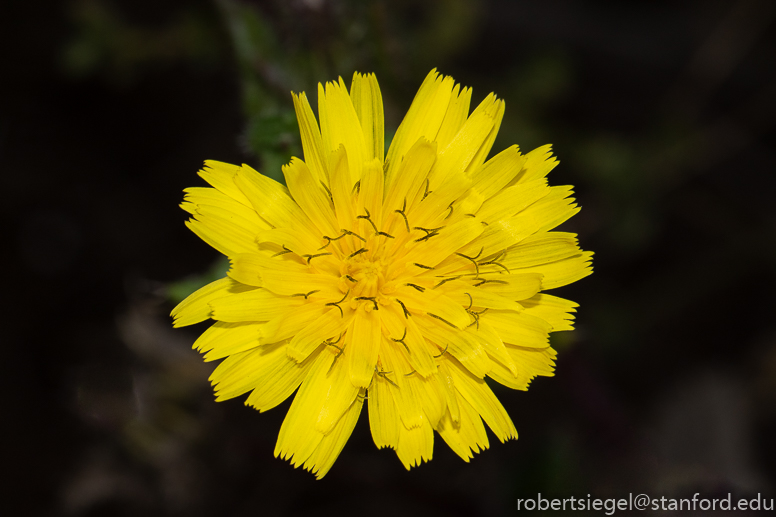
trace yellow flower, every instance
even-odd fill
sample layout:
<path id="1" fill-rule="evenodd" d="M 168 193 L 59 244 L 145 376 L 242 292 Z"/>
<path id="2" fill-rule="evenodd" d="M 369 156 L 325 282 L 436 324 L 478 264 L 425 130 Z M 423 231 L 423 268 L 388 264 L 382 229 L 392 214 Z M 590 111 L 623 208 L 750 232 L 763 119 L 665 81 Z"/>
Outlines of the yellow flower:
<path id="1" fill-rule="evenodd" d="M 491 94 L 469 115 L 471 91 L 432 71 L 423 83 L 384 158 L 383 102 L 375 76 L 355 73 L 349 93 L 343 81 L 318 86 L 319 126 L 304 93 L 293 96 L 306 160 L 295 158 L 283 168 L 287 188 L 248 167 L 208 161 L 200 174 L 213 188 L 188 188 L 182 207 L 192 215 L 186 226 L 232 261 L 228 276 L 197 290 L 172 311 L 176 327 L 211 319 L 216 321 L 193 345 L 208 360 L 224 359 L 211 376 L 218 401 L 251 392 L 245 403 L 261 411 L 272 409 L 298 390 L 277 438 L 275 454 L 324 477 L 344 447 L 367 400 L 370 427 L 376 446 L 393 448 L 406 469 L 432 458 L 434 431 L 465 461 L 489 446 L 483 419 L 501 442 L 517 436 L 514 424 L 485 381 L 486 376 L 510 388 L 525 390 L 535 376 L 552 376 L 555 354 L 548 341 L 549 332 L 571 330 L 575 303 L 541 292 L 576 281 L 591 273 L 591 253 L 579 250 L 575 234 L 549 231 L 578 212 L 569 186 L 549 187 L 545 178 L 557 163 L 546 145 L 523 156 L 515 145 L 485 162 L 502 120 L 505 103 Z"/>

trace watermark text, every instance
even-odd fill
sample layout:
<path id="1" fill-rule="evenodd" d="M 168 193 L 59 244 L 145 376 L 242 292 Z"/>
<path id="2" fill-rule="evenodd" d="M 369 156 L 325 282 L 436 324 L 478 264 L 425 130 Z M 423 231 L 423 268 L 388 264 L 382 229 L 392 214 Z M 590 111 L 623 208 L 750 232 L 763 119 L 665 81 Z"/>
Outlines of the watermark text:
<path id="1" fill-rule="evenodd" d="M 593 497 L 589 494 L 585 497 L 551 498 L 543 497 L 540 492 L 536 498 L 529 498 L 517 499 L 517 510 L 532 511 L 536 510 L 543 511 L 549 510 L 564 511 L 601 511 L 609 516 L 614 515 L 617 511 L 624 512 L 645 510 L 660 511 L 707 511 L 720 510 L 725 511 L 748 510 L 774 510 L 774 498 L 766 498 L 758 494 L 753 498 L 735 498 L 729 493 L 724 498 L 707 498 L 696 492 L 692 497 L 683 498 L 651 497 L 645 494 L 628 494 L 628 497 L 606 499 Z"/>

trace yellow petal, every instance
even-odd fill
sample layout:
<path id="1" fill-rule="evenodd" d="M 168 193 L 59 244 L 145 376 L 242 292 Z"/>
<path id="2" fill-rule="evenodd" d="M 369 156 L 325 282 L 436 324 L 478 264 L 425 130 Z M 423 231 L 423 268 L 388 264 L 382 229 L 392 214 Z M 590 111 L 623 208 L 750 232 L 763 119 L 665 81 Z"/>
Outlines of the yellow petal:
<path id="1" fill-rule="evenodd" d="M 224 194 L 247 207 L 253 207 L 249 200 L 236 185 L 233 179 L 236 173 L 240 170 L 240 166 L 225 163 L 213 160 L 206 160 L 204 168 L 199 171 L 199 175 L 211 185 Z"/>
<path id="2" fill-rule="evenodd" d="M 569 258 L 538 266 L 511 269 L 510 265 L 509 254 L 503 263 L 514 272 L 521 273 L 539 273 L 543 275 L 542 284 L 542 289 L 551 289 L 572 283 L 591 274 L 592 270 L 591 261 L 593 254 L 592 252 L 582 252 Z"/>
<path id="3" fill-rule="evenodd" d="M 257 380 L 255 376 L 251 376 L 253 372 L 251 366 L 256 362 L 255 358 L 259 349 L 255 348 L 250 350 L 235 353 L 231 355 L 219 364 L 210 376 L 210 380 L 214 387 L 217 401 L 227 400 L 251 390 Z M 234 376 L 232 372 L 236 373 Z"/>
<path id="4" fill-rule="evenodd" d="M 253 207 L 261 218 L 268 222 L 273 228 L 286 227 L 299 228 L 302 232 L 313 226 L 306 215 L 292 198 L 287 188 L 274 180 L 263 175 L 245 164 L 234 176 L 234 182 L 250 201 Z"/>
<path id="5" fill-rule="evenodd" d="M 319 318 L 299 332 L 291 340 L 287 349 L 288 356 L 298 362 L 303 361 L 316 349 L 327 341 L 341 348 L 345 345 L 340 338 L 350 324 L 353 317 L 353 311 L 348 307 L 344 307 L 342 314 L 337 308 L 333 307 Z"/>
<path id="6" fill-rule="evenodd" d="M 523 268 L 541 265 L 572 257 L 581 253 L 575 234 L 560 232 L 543 232 L 526 238 L 519 244 L 509 249 L 504 262 L 510 268 Z"/>
<path id="7" fill-rule="evenodd" d="M 471 308 L 480 308 L 501 309 L 518 311 L 522 310 L 522 306 L 515 301 L 517 298 L 511 299 L 501 295 L 492 289 L 481 288 L 460 280 L 455 280 L 445 283 L 434 289 L 436 291 L 444 294 L 457 304 Z M 483 284 L 485 286 L 492 284 L 502 286 L 506 284 L 498 284 L 491 282 Z M 537 283 L 537 290 L 531 294 L 535 294 L 541 285 L 539 280 Z M 507 277 L 512 275 L 502 275 L 500 276 Z M 497 280 L 501 281 L 501 277 Z"/>
<path id="8" fill-rule="evenodd" d="M 308 303 L 299 307 L 295 310 L 286 312 L 285 314 L 273 318 L 259 327 L 259 338 L 262 344 L 268 344 L 291 338 L 318 318 L 330 308 L 317 304 Z"/>
<path id="9" fill-rule="evenodd" d="M 350 406 L 331 432 L 325 435 L 310 457 L 305 463 L 304 467 L 316 475 L 316 479 L 320 480 L 324 477 L 333 465 L 353 431 L 359 417 L 363 404 L 363 397 L 359 396 Z"/>
<path id="10" fill-rule="evenodd" d="M 377 375 L 374 379 L 373 383 L 368 392 L 369 422 L 372 436 L 376 446 L 380 448 L 388 447 L 395 448 L 398 443 L 400 421 L 399 416 L 394 399 L 389 390 L 389 381 L 383 376 Z"/>
<path id="11" fill-rule="evenodd" d="M 473 458 L 473 454 L 483 451 L 489 447 L 489 442 L 481 417 L 465 399 L 460 399 L 461 408 L 460 419 L 454 420 L 451 414 L 448 410 L 435 428 L 451 449 L 466 462 Z"/>
<path id="12" fill-rule="evenodd" d="M 461 414 L 461 409 L 458 402 L 458 397 L 455 388 L 453 377 L 447 360 L 444 359 L 439 362 L 439 385 L 445 397 L 448 412 L 452 420 L 456 425 L 460 422 Z"/>
<path id="13" fill-rule="evenodd" d="M 228 218 L 245 225 L 249 228 L 264 229 L 270 228 L 268 224 L 260 218 L 253 208 L 242 203 L 214 188 L 199 187 L 185 188 L 184 202 L 181 206 L 193 215 L 198 213 L 197 207 L 201 205 L 212 207 L 210 211 L 219 210 L 221 214 L 225 214 Z"/>
<path id="14" fill-rule="evenodd" d="M 433 355 L 437 350 L 429 345 L 412 319 L 405 318 L 401 309 L 396 303 L 389 306 L 381 307 L 381 320 L 384 330 L 384 336 L 400 345 L 399 352 L 404 354 L 411 366 L 421 375 L 426 377 L 436 372 L 436 365 Z"/>
<path id="15" fill-rule="evenodd" d="M 521 170 L 527 158 L 519 152 L 519 147 L 514 145 L 501 152 L 489 160 L 480 168 L 474 171 L 472 175 L 472 188 L 476 189 L 486 200 L 498 194 Z"/>
<path id="16" fill-rule="evenodd" d="M 433 456 L 433 430 L 428 420 L 424 417 L 422 425 L 409 429 L 404 426 L 399 426 L 399 439 L 396 448 L 396 452 L 399 459 L 407 470 L 414 466 L 418 466 L 424 461 L 430 461 Z"/>
<path id="17" fill-rule="evenodd" d="M 308 365 L 303 366 L 295 371 L 290 368 L 286 368 L 288 360 L 283 361 L 285 342 L 261 347 L 231 356 L 220 364 L 213 373 L 211 379 L 215 387 L 217 401 L 226 400 L 246 393 L 256 388 L 260 389 L 268 383 L 272 383 L 271 388 L 277 398 L 273 400 L 266 397 L 267 393 L 264 389 L 265 401 L 259 401 L 264 403 L 266 409 L 275 406 L 290 396 L 302 380 L 303 375 Z M 279 368 L 287 373 L 287 378 L 278 379 L 276 373 Z M 255 402 L 260 395 L 253 398 Z"/>
<path id="18" fill-rule="evenodd" d="M 353 226 L 356 216 L 353 204 L 354 188 L 356 181 L 351 179 L 351 173 L 349 167 L 349 161 L 345 147 L 343 145 L 329 154 L 330 187 L 336 211 L 337 220 L 340 230 L 345 229 L 350 230 Z M 352 239 L 350 236 L 345 239 Z"/>
<path id="19" fill-rule="evenodd" d="M 508 351 L 518 366 L 518 376 L 522 375 L 529 379 L 529 380 L 537 376 L 554 376 L 554 361 L 557 355 L 553 348 L 549 347 L 542 349 L 535 349 L 516 346 L 507 346 Z"/>
<path id="20" fill-rule="evenodd" d="M 529 152 L 526 156 L 526 160 L 521 171 L 513 181 L 517 183 L 532 181 L 546 177 L 549 172 L 558 164 L 558 160 L 552 156 L 552 148 L 551 144 L 547 144 Z"/>
<path id="21" fill-rule="evenodd" d="M 427 180 L 415 195 L 414 201 L 408 214 L 411 227 L 418 227 L 437 228 L 445 225 L 452 226 L 459 217 L 447 221 L 451 207 L 457 200 L 469 190 L 472 181 L 462 174 L 452 175 L 443 179 L 431 180 L 433 171 L 439 167 L 438 159 Z M 474 216 L 470 213 L 469 217 Z"/>
<path id="22" fill-rule="evenodd" d="M 293 394 L 307 375 L 318 355 L 312 353 L 305 361 L 297 362 L 288 357 L 285 350 L 285 344 L 281 343 L 274 345 L 262 346 L 261 351 L 265 358 L 264 373 L 247 399 L 245 403 L 262 412 L 274 408 Z"/>
<path id="23" fill-rule="evenodd" d="M 346 347 L 350 347 L 348 358 L 350 380 L 353 386 L 368 388 L 371 382 L 377 362 L 382 336 L 379 310 L 366 311 L 363 307 L 356 311 L 352 326 L 348 331 Z"/>
<path id="24" fill-rule="evenodd" d="M 386 188 L 392 189 L 397 178 L 400 165 L 410 148 L 421 138 L 431 141 L 435 139 L 447 111 L 454 84 L 454 80 L 450 77 L 441 76 L 433 69 L 425 79 L 414 99 L 404 119 L 397 130 L 387 154 Z"/>
<path id="25" fill-rule="evenodd" d="M 554 359 L 556 355 L 554 350 L 549 347 L 542 349 L 515 347 L 507 344 L 507 349 L 517 366 L 517 373 L 514 374 L 499 364 L 497 363 L 488 375 L 496 381 L 512 389 L 527 390 L 531 380 L 538 376 L 552 376 L 554 369 Z"/>
<path id="26" fill-rule="evenodd" d="M 239 211 L 234 211 L 232 206 L 226 203 L 212 204 L 198 203 L 194 217 L 199 220 L 209 223 L 211 219 L 215 219 L 234 228 L 232 231 L 239 231 L 247 234 L 246 241 L 251 248 L 255 248 L 255 234 L 268 228 L 267 223 L 261 220 L 255 212 L 247 208 Z"/>
<path id="27" fill-rule="evenodd" d="M 198 206 L 196 215 L 185 223 L 188 228 L 218 251 L 227 256 L 231 256 L 238 253 L 258 252 L 258 246 L 255 240 L 257 229 L 244 226 L 218 214 L 206 206 Z"/>
<path id="28" fill-rule="evenodd" d="M 489 225 L 501 220 L 514 216 L 532 204 L 548 195 L 551 191 L 545 180 L 541 179 L 530 182 L 521 183 L 505 188 L 495 195 L 483 203 L 477 214 L 480 219 L 488 223 Z"/>
<path id="29" fill-rule="evenodd" d="M 270 257 L 277 254 L 288 250 L 292 251 L 301 257 L 306 254 L 312 255 L 321 252 L 321 246 L 325 243 L 324 239 L 314 238 L 307 232 L 300 232 L 291 228 L 272 228 L 258 233 L 256 239 L 259 244 L 259 250 L 270 252 Z"/>
<path id="30" fill-rule="evenodd" d="M 521 301 L 520 306 L 525 307 L 522 301 L 531 298 L 539 292 L 542 286 L 543 275 L 539 273 L 520 273 L 516 274 L 508 274 L 486 279 L 480 286 L 481 290 L 499 295 L 510 300 Z M 492 306 L 492 308 L 501 309 L 521 310 L 513 307 L 500 307 Z M 474 303 L 483 307 L 488 307 L 488 305 Z"/>
<path id="31" fill-rule="evenodd" d="M 360 74 L 355 72 L 352 80 L 350 94 L 352 102 L 363 132 L 363 137 L 366 147 L 366 160 L 377 159 L 382 163 L 384 156 L 384 127 L 382 98 L 378 83 L 374 74 Z"/>
<path id="32" fill-rule="evenodd" d="M 466 243 L 474 239 L 482 233 L 484 228 L 476 218 L 466 218 L 453 224 L 440 229 L 436 235 L 416 243 L 411 243 L 407 255 L 407 261 L 421 263 L 432 267 L 439 264 Z M 419 239 L 432 234 L 415 231 Z"/>
<path id="33" fill-rule="evenodd" d="M 332 298 L 339 298 L 339 278 L 329 275 L 322 274 L 310 270 L 306 271 L 284 271 L 282 275 L 266 274 L 264 278 L 264 287 L 277 294 L 290 296 L 319 291 L 313 295 L 319 298 L 319 293 L 325 294 L 332 301 L 336 301 Z"/>
<path id="34" fill-rule="evenodd" d="M 263 286 L 263 277 L 275 275 L 296 274 L 301 274 L 308 273 L 308 269 L 303 265 L 293 260 L 289 260 L 286 256 L 270 257 L 261 253 L 246 253 L 244 254 L 237 254 L 230 257 L 231 267 L 229 272 L 229 276 L 240 282 L 250 285 Z M 254 283 L 258 280 L 261 283 Z"/>
<path id="35" fill-rule="evenodd" d="M 231 267 L 227 273 L 229 277 L 248 285 L 262 286 L 276 294 L 288 296 L 303 296 L 314 291 L 316 296 L 338 297 L 339 291 L 339 277 L 317 273 L 314 269 L 285 258 L 287 255 L 272 257 L 256 253 L 254 254 L 236 254 L 230 257 Z"/>
<path id="36" fill-rule="evenodd" d="M 480 316 L 480 321 L 489 325 L 496 331 L 505 342 L 526 347 L 537 348 L 545 348 L 548 344 L 548 338 L 551 327 L 545 320 L 522 312 L 495 310 L 490 310 Z"/>
<path id="37" fill-rule="evenodd" d="M 264 276 L 261 257 L 258 253 L 234 253 L 230 257 L 231 268 L 227 273 L 230 278 L 237 282 L 251 286 L 259 287 L 263 285 L 263 278 Z"/>
<path id="38" fill-rule="evenodd" d="M 412 206 L 416 195 L 421 190 L 436 159 L 436 144 L 420 137 L 407 152 L 405 159 L 397 167 L 399 171 L 392 188 L 385 190 L 385 196 L 383 220 L 390 223 L 387 232 L 395 234 L 403 230 L 409 232 L 411 227 L 407 221 L 401 215 L 398 211 L 403 211 L 405 215 Z M 388 184 L 387 176 L 384 183 Z"/>
<path id="39" fill-rule="evenodd" d="M 243 205 L 217 189 L 208 187 L 190 187 L 183 190 L 184 194 L 183 202 L 179 206 L 191 214 L 196 213 L 196 204 L 206 204 L 220 206 L 223 208 L 234 208 L 239 212 L 252 212 L 255 217 L 256 215 L 252 207 Z"/>
<path id="40" fill-rule="evenodd" d="M 255 348 L 260 345 L 258 331 L 260 324 L 251 322 L 239 323 L 216 322 L 201 335 L 192 346 L 202 353 L 206 353 L 205 360 L 210 361 Z"/>
<path id="41" fill-rule="evenodd" d="M 455 136 L 456 136 L 468 117 L 472 90 L 468 87 L 462 88 L 457 83 L 453 89 L 445 115 L 436 138 L 438 144 L 440 149 L 446 148 Z"/>
<path id="42" fill-rule="evenodd" d="M 291 162 L 282 168 L 289 190 L 294 199 L 304 211 L 318 230 L 324 235 L 333 236 L 339 235 L 339 230 L 335 214 L 332 208 L 331 202 L 325 189 L 321 182 L 315 178 L 305 163 L 298 159 L 292 158 Z"/>
<path id="43" fill-rule="evenodd" d="M 357 397 L 359 390 L 347 381 L 346 357 L 339 357 L 340 352 L 330 348 L 324 348 L 318 357 L 297 393 L 281 428 L 275 450 L 275 457 L 280 456 L 284 459 L 291 459 L 292 464 L 296 466 L 305 463 L 321 442 L 325 434 L 330 434 Z"/>
<path id="44" fill-rule="evenodd" d="M 466 254 L 477 253 L 477 250 L 484 249 L 485 256 L 516 245 L 530 236 L 553 228 L 569 218 L 579 211 L 572 199 L 564 197 L 570 195 L 570 190 L 565 189 L 555 190 L 550 189 L 550 193 L 546 195 L 516 215 L 489 223 L 480 237 L 472 242 L 460 252 Z"/>
<path id="45" fill-rule="evenodd" d="M 405 375 L 406 383 L 410 386 L 410 390 L 418 399 L 421 408 L 432 426 L 436 425 L 442 417 L 446 410 L 446 399 L 442 388 L 439 384 L 441 379 L 436 375 L 432 375 L 425 378 L 416 372 Z"/>
<path id="46" fill-rule="evenodd" d="M 318 102 L 319 108 L 319 114 L 324 151 L 331 153 L 343 145 L 346 150 L 348 167 L 350 174 L 348 183 L 353 184 L 361 177 L 362 165 L 368 156 L 362 128 L 345 84 L 340 77 L 338 82 L 327 82 L 325 88 L 319 84 Z"/>
<path id="47" fill-rule="evenodd" d="M 490 129 L 487 134 L 487 136 L 482 142 L 479 148 L 467 167 L 466 171 L 469 176 L 473 175 L 475 171 L 481 168 L 491 149 L 499 130 L 505 111 L 505 104 L 503 100 L 497 99 L 493 94 L 484 100 L 472 114 L 473 118 L 481 108 L 492 120 Z M 491 99 L 492 104 L 485 102 Z"/>
<path id="48" fill-rule="evenodd" d="M 457 359 L 476 376 L 485 377 L 492 367 L 492 362 L 481 344 L 470 335 L 460 330 L 454 329 L 434 319 L 424 316 L 417 316 L 415 320 L 426 338 L 436 343 L 439 348 L 441 357 L 448 353 Z"/>
<path id="49" fill-rule="evenodd" d="M 221 321 L 231 322 L 252 321 L 268 321 L 273 318 L 283 315 L 305 304 L 305 299 L 301 297 L 293 297 L 279 296 L 265 289 L 256 289 L 245 292 L 237 292 L 233 294 L 224 293 L 224 295 L 209 302 L 212 310 L 212 318 Z"/>
<path id="50" fill-rule="evenodd" d="M 379 160 L 375 159 L 365 163 L 364 168 L 363 175 L 361 179 L 359 200 L 358 204 L 361 208 L 358 214 L 360 216 L 368 216 L 378 229 L 382 227 L 382 211 L 383 189 L 384 179 L 382 166 Z M 367 220 L 362 219 L 361 229 L 362 235 L 368 235 L 376 232 Z"/>
<path id="51" fill-rule="evenodd" d="M 328 369 L 332 363 L 334 356 L 324 350 L 318 356 L 301 385 L 281 426 L 274 452 L 274 456 L 289 460 L 295 467 L 303 464 L 312 454 L 323 438 L 323 434 L 315 429 L 315 424 L 321 407 L 315 405 L 318 387 L 314 381 L 318 376 L 320 371 Z"/>
<path id="52" fill-rule="evenodd" d="M 460 394 L 481 416 L 501 442 L 511 438 L 517 438 L 517 432 L 508 414 L 486 383 L 483 379 L 476 378 L 463 368 L 452 367 L 450 370 L 453 376 L 456 389 Z"/>
<path id="53" fill-rule="evenodd" d="M 315 391 L 307 395 L 311 399 L 307 403 L 317 415 L 314 423 L 316 430 L 325 435 L 331 433 L 338 421 L 347 410 L 360 392 L 360 390 L 349 382 L 350 376 L 348 365 L 348 356 L 357 352 L 353 349 L 345 347 L 341 350 L 332 349 L 332 347 L 325 347 L 323 353 L 332 359 L 324 363 L 328 367 L 319 369 L 309 381 L 315 385 Z"/>
<path id="54" fill-rule="evenodd" d="M 435 166 L 432 172 L 433 182 L 433 187 L 436 188 L 454 175 L 462 175 L 475 158 L 482 147 L 487 144 L 491 131 L 500 120 L 499 112 L 503 115 L 503 101 L 496 99 L 495 95 L 489 94 L 473 112 L 447 147 L 439 149 L 439 155 Z"/>
<path id="55" fill-rule="evenodd" d="M 579 212 L 579 208 L 576 204 L 574 198 L 570 197 L 573 193 L 572 186 L 556 186 L 550 188 L 550 193 L 528 207 L 516 215 L 513 219 L 533 226 L 539 222 L 537 232 L 549 231 L 567 220 L 574 215 Z"/>
<path id="56" fill-rule="evenodd" d="M 378 369 L 375 377 L 381 377 L 389 382 L 390 386 L 389 391 L 392 395 L 404 428 L 411 428 L 420 426 L 424 417 L 418 396 L 414 389 L 413 383 L 409 382 L 407 375 L 411 370 L 409 366 L 392 344 L 384 342 L 380 350 Z"/>
<path id="57" fill-rule="evenodd" d="M 297 95 L 292 93 L 293 102 L 299 126 L 305 160 L 317 181 L 322 181 L 328 185 L 327 157 L 328 153 L 324 151 L 319 127 L 311 108 L 305 93 L 303 92 Z"/>
<path id="58" fill-rule="evenodd" d="M 500 335 L 491 327 L 485 322 L 477 322 L 477 325 L 471 326 L 464 331 L 468 334 L 481 345 L 491 359 L 505 366 L 511 373 L 516 374 L 517 368 L 508 351 Z"/>
<path id="59" fill-rule="evenodd" d="M 210 283 L 194 292 L 176 306 L 171 313 L 174 319 L 173 326 L 180 327 L 200 322 L 210 317 L 211 311 L 209 304 L 212 300 L 226 295 L 230 293 L 237 293 L 255 289 L 250 286 L 246 286 L 226 277 Z"/>
<path id="60" fill-rule="evenodd" d="M 485 200 L 484 196 L 473 188 L 469 188 L 466 192 L 449 206 L 449 212 L 445 217 L 449 224 L 465 217 L 471 217 L 477 215 Z"/>
<path id="61" fill-rule="evenodd" d="M 423 314 L 430 315 L 438 321 L 453 328 L 463 329 L 471 322 L 471 318 L 461 305 L 442 293 L 438 290 L 431 289 L 427 289 L 423 292 L 419 292 L 415 289 L 409 286 L 401 286 L 395 292 L 395 297 L 403 302 L 411 314 Z"/>
<path id="62" fill-rule="evenodd" d="M 538 317 L 548 322 L 552 327 L 552 331 L 562 331 L 573 330 L 574 315 L 575 309 L 578 305 L 574 302 L 543 293 L 539 293 L 530 299 L 523 302 L 527 314 Z"/>

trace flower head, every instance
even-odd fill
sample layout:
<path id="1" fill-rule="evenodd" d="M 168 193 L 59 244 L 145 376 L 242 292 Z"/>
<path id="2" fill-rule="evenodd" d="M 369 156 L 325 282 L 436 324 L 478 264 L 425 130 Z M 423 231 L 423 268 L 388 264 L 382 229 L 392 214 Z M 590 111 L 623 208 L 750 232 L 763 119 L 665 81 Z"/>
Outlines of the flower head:
<path id="1" fill-rule="evenodd" d="M 274 453 L 323 477 L 331 467 L 352 432 L 366 400 L 371 433 L 377 446 L 393 448 L 406 469 L 432 458 L 434 431 L 465 461 L 489 446 L 483 419 L 500 441 L 518 436 L 512 421 L 484 379 L 488 377 L 511 388 L 525 390 L 535 376 L 552 376 L 555 354 L 548 341 L 549 332 L 571 330 L 575 303 L 542 292 L 590 275 L 590 253 L 579 250 L 575 234 L 550 231 L 577 212 L 569 187 L 549 187 L 545 178 L 557 163 L 547 145 L 524 155 L 514 146 L 486 161 L 504 113 L 504 103 L 491 94 L 469 115 L 471 91 L 432 71 L 426 78 L 384 157 L 383 112 L 380 91 L 375 76 L 355 74 L 349 92 L 342 80 L 318 88 L 318 123 L 304 93 L 293 96 L 306 160 L 294 158 L 283 169 L 287 188 L 250 168 L 209 161 L 200 174 L 213 188 L 188 188 L 182 207 L 192 215 L 186 226 L 232 261 L 228 276 L 196 291 L 173 310 L 176 327 L 212 318 L 215 322 L 193 345 L 209 360 L 224 359 L 211 375 L 218 401 L 249 393 L 246 404 L 265 412 L 297 392 L 281 429 Z"/>

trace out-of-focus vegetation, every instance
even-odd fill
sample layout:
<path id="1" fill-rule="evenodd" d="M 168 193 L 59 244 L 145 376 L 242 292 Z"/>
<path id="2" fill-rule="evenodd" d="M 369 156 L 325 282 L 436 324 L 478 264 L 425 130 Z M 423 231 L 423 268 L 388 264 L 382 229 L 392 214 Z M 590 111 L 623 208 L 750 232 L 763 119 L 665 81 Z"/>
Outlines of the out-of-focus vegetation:
<path id="1" fill-rule="evenodd" d="M 12 413 L 9 459 L 26 514 L 101 515 L 300 514 L 513 515 L 516 497 L 621 496 L 642 492 L 658 496 L 775 495 L 776 451 L 770 438 L 776 428 L 776 325 L 769 296 L 776 286 L 776 215 L 770 193 L 776 190 L 776 67 L 776 4 L 767 0 L 647 3 L 513 1 L 179 0 L 175 1 L 73 0 L 44 15 L 31 2 L 9 6 L 0 26 L 13 42 L 0 47 L 12 73 L 0 101 L 0 153 L 14 193 L 3 206 L 12 225 L 12 267 L 3 308 L 11 327 L 6 377 Z M 302 152 L 289 91 L 306 91 L 314 107 L 318 82 L 375 71 L 384 97 L 388 140 L 431 67 L 474 89 L 474 104 L 493 91 L 506 100 L 506 114 L 494 151 L 516 143 L 525 151 L 550 142 L 561 161 L 550 182 L 574 185 L 582 210 L 564 229 L 579 233 L 582 247 L 596 251 L 594 275 L 556 293 L 580 303 L 577 331 L 552 336 L 559 353 L 556 378 L 536 380 L 528 393 L 497 391 L 521 434 L 517 443 L 497 444 L 465 465 L 438 439 L 433 462 L 406 473 L 390 451 L 374 449 L 364 417 L 334 468 L 323 483 L 271 456 L 287 403 L 263 415 L 235 401 L 215 403 L 205 379 L 212 368 L 188 348 L 204 327 L 172 330 L 167 316 L 174 302 L 223 272 L 227 264 L 183 226 L 182 188 L 203 183 L 194 175 L 205 159 L 247 163 L 279 180 L 283 163 Z"/>

